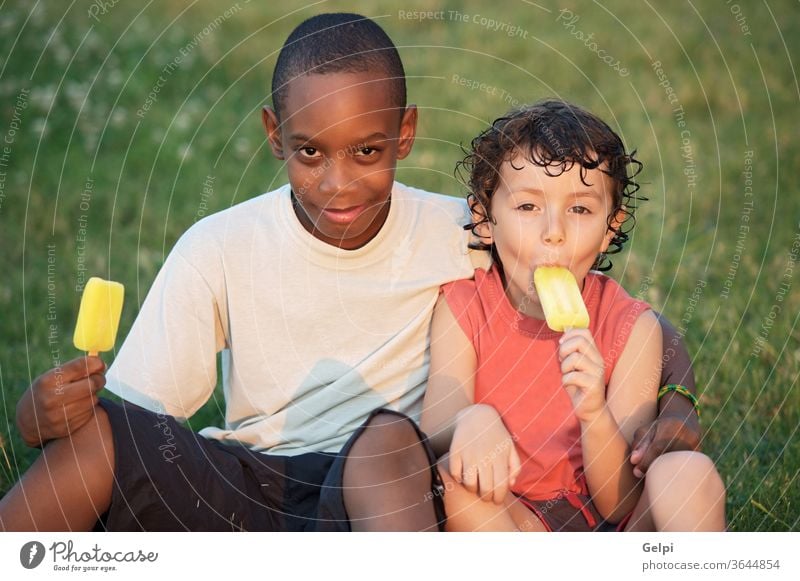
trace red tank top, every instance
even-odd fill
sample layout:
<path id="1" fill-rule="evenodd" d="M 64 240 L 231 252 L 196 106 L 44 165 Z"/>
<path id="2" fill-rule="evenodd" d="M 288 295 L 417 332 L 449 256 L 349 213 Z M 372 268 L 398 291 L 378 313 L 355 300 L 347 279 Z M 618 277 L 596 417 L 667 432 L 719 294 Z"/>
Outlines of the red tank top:
<path id="1" fill-rule="evenodd" d="M 478 365 L 475 380 L 475 402 L 491 405 L 500 413 L 507 428 L 515 440 L 523 468 L 512 491 L 533 500 L 545 500 L 556 497 L 563 490 L 588 494 L 583 476 L 580 423 L 574 414 L 571 401 L 561 384 L 561 374 L 557 356 L 558 340 L 562 334 L 550 330 L 544 321 L 523 315 L 512 306 L 506 295 L 497 269 L 493 267 L 488 271 L 476 269 L 474 280 L 460 280 L 444 286 L 443 293 L 451 310 L 475 349 Z M 607 276 L 590 272 L 585 279 L 582 295 L 590 316 L 590 330 L 605 362 L 606 386 L 626 343 L 636 319 L 650 307 L 646 303 L 631 298 L 621 286 Z"/>

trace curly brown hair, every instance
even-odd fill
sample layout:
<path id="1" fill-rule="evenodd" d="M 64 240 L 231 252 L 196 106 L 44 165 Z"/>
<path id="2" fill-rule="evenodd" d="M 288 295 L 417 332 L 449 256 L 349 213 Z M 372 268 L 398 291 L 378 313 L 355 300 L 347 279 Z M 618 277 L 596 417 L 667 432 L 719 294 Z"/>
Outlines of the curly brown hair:
<path id="1" fill-rule="evenodd" d="M 614 184 L 612 209 L 608 217 L 608 227 L 615 233 L 607 252 L 597 258 L 593 269 L 608 271 L 613 265 L 606 255 L 620 252 L 635 224 L 634 210 L 637 202 L 648 199 L 636 194 L 640 187 L 635 179 L 642 169 L 642 163 L 635 158 L 636 151 L 627 152 L 621 139 L 610 127 L 596 116 L 577 106 L 564 101 L 551 99 L 513 110 L 496 120 L 471 142 L 471 148 L 457 165 L 456 172 L 462 182 L 466 181 L 470 192 L 467 199 L 473 214 L 473 221 L 464 227 L 480 238 L 475 229 L 482 224 L 494 220 L 491 214 L 491 199 L 498 185 L 500 168 L 505 161 L 512 162 L 517 155 L 522 155 L 529 162 L 544 168 L 549 176 L 558 176 L 578 163 L 582 182 L 588 186 L 586 175 L 589 170 L 598 169 L 613 179 Z M 494 261 L 500 263 L 494 245 L 478 241 L 470 247 L 491 251 Z M 612 220 L 620 212 L 624 214 L 623 222 L 616 228 L 612 226 Z M 468 174 L 468 180 L 463 179 L 464 173 Z"/>

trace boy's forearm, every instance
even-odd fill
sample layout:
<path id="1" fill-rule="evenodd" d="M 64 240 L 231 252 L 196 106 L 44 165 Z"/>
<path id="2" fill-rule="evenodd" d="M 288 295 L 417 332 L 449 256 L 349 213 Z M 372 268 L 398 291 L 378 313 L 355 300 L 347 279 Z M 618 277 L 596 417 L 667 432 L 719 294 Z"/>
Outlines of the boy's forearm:
<path id="1" fill-rule="evenodd" d="M 700 429 L 698 416 L 691 401 L 684 396 L 675 392 L 668 392 L 658 401 L 658 418 L 670 417 L 680 418 L 690 427 L 699 432 Z M 691 388 L 687 387 L 692 394 L 696 395 L 695 388 L 692 386 Z"/>
<path id="2" fill-rule="evenodd" d="M 629 461 L 630 447 L 620 431 L 617 423 L 607 407 L 591 422 L 582 422 L 582 435 L 581 440 L 584 464 L 584 472 L 592 499 L 597 509 L 604 518 L 612 522 L 619 521 L 635 507 L 640 495 L 640 480 L 633 475 L 633 468 Z"/>

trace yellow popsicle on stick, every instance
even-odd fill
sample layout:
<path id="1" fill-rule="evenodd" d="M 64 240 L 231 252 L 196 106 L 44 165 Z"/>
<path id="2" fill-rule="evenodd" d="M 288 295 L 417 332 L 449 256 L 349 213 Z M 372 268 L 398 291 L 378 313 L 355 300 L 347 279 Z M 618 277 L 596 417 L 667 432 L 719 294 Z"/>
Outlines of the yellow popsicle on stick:
<path id="1" fill-rule="evenodd" d="M 96 356 L 99 352 L 112 350 L 118 329 L 124 297 L 124 286 L 118 282 L 107 281 L 97 277 L 93 277 L 88 280 L 83 292 L 73 340 L 75 347 L 80 350 L 86 351 L 92 356 Z"/>
<path id="2" fill-rule="evenodd" d="M 567 268 L 555 266 L 540 266 L 534 270 L 534 284 L 543 309 L 548 327 L 555 331 L 560 332 L 573 328 L 589 328 L 589 316 L 575 278 Z"/>

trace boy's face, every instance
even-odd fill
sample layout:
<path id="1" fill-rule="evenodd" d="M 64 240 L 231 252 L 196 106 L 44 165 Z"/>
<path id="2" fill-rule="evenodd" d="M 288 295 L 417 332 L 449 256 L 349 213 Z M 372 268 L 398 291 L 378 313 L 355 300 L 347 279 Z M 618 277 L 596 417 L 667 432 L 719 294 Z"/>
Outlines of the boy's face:
<path id="1" fill-rule="evenodd" d="M 318 239 L 344 249 L 359 248 L 374 238 L 384 223 L 389 210 L 389 201 L 395 174 L 397 160 L 407 157 L 413 144 L 416 126 L 416 107 L 410 106 L 403 111 L 392 106 L 387 81 L 370 73 L 331 73 L 305 75 L 292 80 L 287 88 L 285 106 L 279 122 L 274 111 L 265 107 L 263 118 L 273 153 L 277 158 L 286 160 L 289 179 L 295 199 L 295 212 L 303 226 Z"/>
<path id="2" fill-rule="evenodd" d="M 532 283 L 533 272 L 538 265 L 556 265 L 568 267 L 580 285 L 600 252 L 606 251 L 614 234 L 609 230 L 607 219 L 612 210 L 612 196 L 613 180 L 598 169 L 586 171 L 586 182 L 593 185 L 587 186 L 581 181 L 580 168 L 577 164 L 559 176 L 548 176 L 544 169 L 518 156 L 513 161 L 514 168 L 506 161 L 501 167 L 498 187 L 491 199 L 491 211 L 496 223 L 487 224 L 505 272 L 508 287 L 507 292 L 514 307 L 533 317 L 544 318 L 542 308 Z"/>

